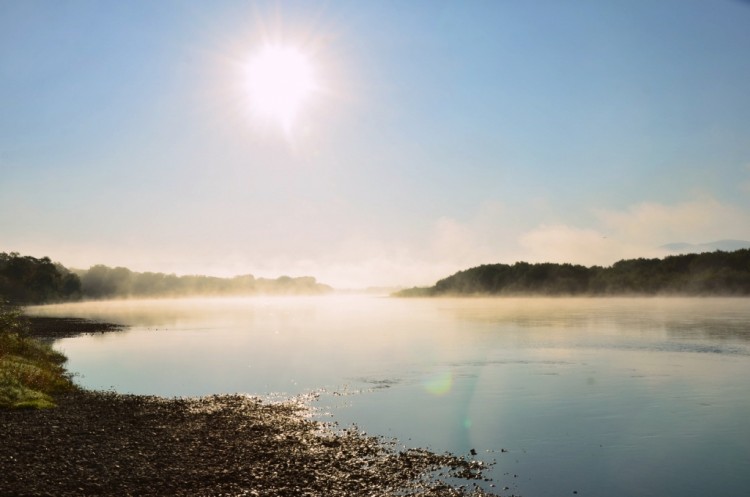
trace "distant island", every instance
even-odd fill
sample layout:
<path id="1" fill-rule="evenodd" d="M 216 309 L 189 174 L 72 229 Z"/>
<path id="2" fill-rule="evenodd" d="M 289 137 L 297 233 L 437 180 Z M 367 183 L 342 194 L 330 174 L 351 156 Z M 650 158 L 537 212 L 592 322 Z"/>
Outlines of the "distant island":
<path id="1" fill-rule="evenodd" d="M 750 248 L 726 252 L 719 250 L 705 253 L 676 255 L 663 258 L 621 260 L 609 267 L 548 263 L 487 264 L 461 271 L 438 281 L 433 287 L 418 287 L 402 290 L 393 295 L 400 297 L 450 296 L 477 295 L 590 295 L 594 296 L 635 295 L 697 295 L 750 296 Z"/>
<path id="2" fill-rule="evenodd" d="M 333 291 L 332 287 L 318 282 L 314 277 L 296 277 L 282 276 L 275 279 L 257 278 L 252 275 L 243 275 L 227 278 L 198 275 L 181 276 L 154 272 L 136 272 L 124 267 L 113 268 L 103 265 L 96 265 L 86 270 L 69 269 L 58 263 L 53 263 L 49 257 L 36 258 L 15 253 L 0 252 L 0 299 L 21 304 L 36 304 L 87 299 L 102 299 L 199 296 L 222 295 L 317 295 Z"/>

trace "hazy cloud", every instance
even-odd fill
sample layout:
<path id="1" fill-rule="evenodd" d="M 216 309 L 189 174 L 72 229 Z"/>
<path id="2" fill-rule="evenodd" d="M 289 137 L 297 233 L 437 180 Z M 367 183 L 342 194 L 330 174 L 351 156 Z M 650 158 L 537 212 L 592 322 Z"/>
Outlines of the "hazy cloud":
<path id="1" fill-rule="evenodd" d="M 519 244 L 523 249 L 523 255 L 520 259 L 530 262 L 541 262 L 572 263 L 586 265 L 609 265 L 614 261 L 639 253 L 638 247 L 633 247 L 608 237 L 601 232 L 593 229 L 580 228 L 564 225 L 543 225 L 524 234 L 519 238 Z"/>
<path id="2" fill-rule="evenodd" d="M 611 211 L 599 211 L 598 216 L 602 224 L 603 229 L 617 239 L 640 245 L 657 246 L 672 242 L 703 243 L 719 239 L 741 239 L 750 237 L 750 213 L 732 205 L 723 203 L 709 197 L 670 205 L 645 202 L 632 206 L 623 212 Z"/>
<path id="3" fill-rule="evenodd" d="M 609 265 L 623 258 L 667 256 L 658 246 L 673 242 L 703 243 L 723 239 L 750 239 L 750 212 L 707 196 L 675 204 L 642 202 L 621 210 L 596 210 L 591 224 L 563 218 L 560 222 L 542 222 L 546 219 L 559 219 L 559 213 L 534 212 L 531 217 L 499 202 L 489 202 L 480 206 L 473 215 L 463 219 L 445 216 L 437 218 L 421 232 L 384 234 L 364 229 L 338 237 L 329 234 L 310 245 L 304 236 L 285 240 L 290 245 L 280 248 L 280 240 L 270 237 L 275 243 L 246 243 L 241 240 L 220 244 L 198 238 L 191 244 L 182 239 L 145 242 L 142 238 L 130 240 L 102 240 L 97 246 L 68 241 L 57 243 L 53 254 L 47 249 L 51 242 L 43 237 L 11 240 L 7 249 L 35 256 L 49 255 L 69 267 L 87 268 L 94 263 L 128 267 L 133 270 L 185 274 L 204 274 L 224 277 L 247 273 L 270 279 L 280 276 L 310 276 L 338 288 L 362 288 L 372 286 L 402 286 L 429 285 L 457 271 L 485 263 L 546 262 Z"/>
<path id="4" fill-rule="evenodd" d="M 470 219 L 462 221 L 451 217 L 441 217 L 434 222 L 428 238 L 422 244 L 388 243 L 359 239 L 357 243 L 349 242 L 323 271 L 336 270 L 331 275 L 332 280 L 369 281 L 377 285 L 425 285 L 463 269 L 486 263 L 513 263 L 517 261 L 571 263 L 608 266 L 621 259 L 643 257 L 662 257 L 668 253 L 659 246 L 673 242 L 703 243 L 723 239 L 750 239 L 750 213 L 730 204 L 720 202 L 710 196 L 673 204 L 643 202 L 621 210 L 596 210 L 592 225 L 582 226 L 571 223 L 540 224 L 532 229 L 525 229 L 515 212 L 500 203 L 486 203 Z"/>
<path id="5" fill-rule="evenodd" d="M 527 251 L 522 259 L 534 262 L 569 262 L 587 265 L 609 265 L 620 259 L 642 257 L 658 257 L 666 255 L 666 251 L 658 248 L 662 245 L 674 242 L 703 243 L 724 239 L 750 239 L 750 214 L 734 206 L 722 203 L 712 198 L 703 198 L 671 205 L 649 202 L 639 203 L 622 211 L 600 210 L 596 212 L 598 221 L 594 227 L 584 228 L 562 224 L 540 226 L 521 235 L 518 244 Z"/>
<path id="6" fill-rule="evenodd" d="M 436 222 L 430 249 L 432 257 L 439 260 L 451 259 L 450 260 L 462 261 L 475 258 L 478 252 L 482 253 L 485 249 L 479 239 L 479 233 L 471 226 L 466 225 L 450 218 L 442 217 Z"/>

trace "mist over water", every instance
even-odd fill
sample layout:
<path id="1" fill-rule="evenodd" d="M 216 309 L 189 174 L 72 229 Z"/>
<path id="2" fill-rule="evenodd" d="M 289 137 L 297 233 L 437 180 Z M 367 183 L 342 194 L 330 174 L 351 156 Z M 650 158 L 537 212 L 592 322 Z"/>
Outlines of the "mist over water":
<path id="1" fill-rule="evenodd" d="M 76 316 L 129 324 L 128 332 L 63 339 L 55 344 L 70 357 L 69 367 L 85 387 L 135 393 L 186 396 L 228 392 L 258 394 L 324 392 L 316 405 L 344 425 L 354 423 L 371 433 L 397 437 L 406 445 L 465 453 L 474 448 L 485 461 L 498 460 L 492 473 L 501 492 L 537 496 L 573 494 L 622 496 L 643 495 L 741 495 L 750 485 L 750 435 L 745 425 L 750 406 L 745 380 L 750 373 L 750 307 L 746 298 L 469 298 L 401 299 L 354 296 L 321 296 L 110 301 L 34 307 L 31 314 Z"/>

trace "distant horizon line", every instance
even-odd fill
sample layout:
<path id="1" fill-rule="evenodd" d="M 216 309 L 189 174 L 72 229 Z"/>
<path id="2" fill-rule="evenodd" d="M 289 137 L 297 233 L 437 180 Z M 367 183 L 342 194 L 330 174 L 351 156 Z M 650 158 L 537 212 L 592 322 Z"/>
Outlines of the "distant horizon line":
<path id="1" fill-rule="evenodd" d="M 48 256 L 39 257 L 27 255 L 22 255 L 18 252 L 0 252 L 0 254 L 15 255 L 37 259 L 48 259 L 54 264 L 58 264 L 67 270 L 79 276 L 98 266 L 110 269 L 124 269 L 135 274 L 149 274 L 169 276 L 174 276 L 179 278 L 188 277 L 209 278 L 221 280 L 230 280 L 245 277 L 251 277 L 256 280 L 267 281 L 277 281 L 284 278 L 297 279 L 312 278 L 316 284 L 329 287 L 333 290 L 346 292 L 357 291 L 373 292 L 378 291 L 394 291 L 408 288 L 409 284 L 402 283 L 355 286 L 335 286 L 319 280 L 318 276 L 307 274 L 296 276 L 283 273 L 277 276 L 259 276 L 250 272 L 234 274 L 230 276 L 218 276 L 214 274 L 198 273 L 187 273 L 156 271 L 143 271 L 135 270 L 123 265 L 115 265 L 111 266 L 103 263 L 96 263 L 87 268 L 69 267 L 59 261 L 54 260 Z M 580 264 L 568 262 L 529 262 L 521 259 L 511 262 L 485 262 L 466 266 L 456 272 L 487 265 L 500 264 L 511 265 L 521 263 L 536 265 L 541 264 L 548 264 L 581 266 L 586 268 L 601 267 L 608 268 L 621 261 L 644 259 L 662 259 L 684 255 L 717 252 L 733 252 L 750 249 L 750 241 L 731 239 L 723 239 L 711 242 L 699 243 L 675 242 L 662 245 L 658 247 L 674 252 L 660 257 L 634 257 L 620 259 L 607 266 L 595 264 Z M 733 248 L 719 248 L 719 245 L 733 245 Z"/>

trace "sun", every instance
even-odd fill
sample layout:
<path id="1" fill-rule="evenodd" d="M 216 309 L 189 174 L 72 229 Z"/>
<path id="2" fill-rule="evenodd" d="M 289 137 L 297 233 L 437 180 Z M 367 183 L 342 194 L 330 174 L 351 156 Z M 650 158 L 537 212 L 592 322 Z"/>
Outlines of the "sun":
<path id="1" fill-rule="evenodd" d="M 300 112 L 308 102 L 317 88 L 313 67 L 309 57 L 296 47 L 269 44 L 262 47 L 248 59 L 247 67 L 247 90 L 253 113 L 279 125 L 288 132 L 294 123 Z"/>

